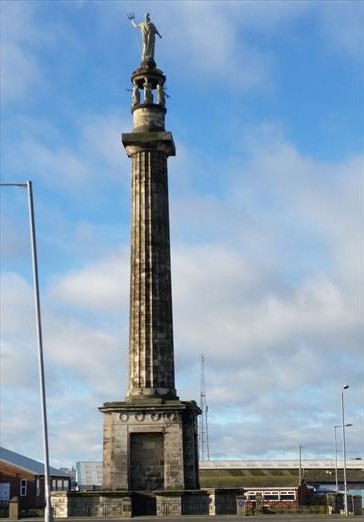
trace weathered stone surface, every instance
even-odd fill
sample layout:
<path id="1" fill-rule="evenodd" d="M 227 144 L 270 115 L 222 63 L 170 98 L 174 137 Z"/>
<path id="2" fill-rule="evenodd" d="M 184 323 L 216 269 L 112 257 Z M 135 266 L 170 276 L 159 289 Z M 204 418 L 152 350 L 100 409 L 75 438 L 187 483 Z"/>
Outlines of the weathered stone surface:
<path id="1" fill-rule="evenodd" d="M 131 489 L 135 491 L 144 490 L 160 490 L 164 489 L 164 437 L 163 433 L 143 432 L 130 433 L 130 482 Z M 144 418 L 139 421 L 143 422 Z"/>
<path id="2" fill-rule="evenodd" d="M 173 491 L 199 488 L 198 466 L 197 417 L 201 412 L 194 401 L 186 402 L 179 401 L 175 387 L 172 304 L 167 158 L 176 153 L 172 133 L 165 131 L 164 120 L 166 112 L 163 86 L 165 81 L 163 73 L 156 68 L 151 71 L 141 68 L 134 72 L 132 78 L 133 88 L 132 103 L 134 132 L 122 134 L 122 142 L 128 155 L 132 160 L 132 180 L 131 184 L 132 200 L 130 302 L 129 357 L 129 384 L 126 402 L 105 403 L 100 409 L 104 414 L 103 489 L 111 491 Z M 181 512 L 183 504 L 170 501 L 174 506 L 171 511 Z"/>
<path id="3" fill-rule="evenodd" d="M 244 514 L 238 501 L 242 499 L 242 489 L 228 490 L 216 489 L 188 491 L 184 490 L 148 492 L 144 493 L 136 492 L 129 493 L 125 491 L 102 491 L 96 492 L 92 491 L 79 493 L 73 492 L 52 492 L 51 500 L 54 516 L 58 519 L 73 517 L 87 517 L 103 518 L 107 517 L 122 518 L 130 518 L 131 516 L 146 515 L 162 517 L 177 515 L 209 515 L 228 514 L 232 515 L 237 513 Z"/>
<path id="4" fill-rule="evenodd" d="M 200 411 L 195 402 L 169 401 L 156 401 L 152 400 L 105 403 L 101 410 L 104 414 L 104 447 L 103 470 L 103 490 L 137 490 L 141 491 L 199 489 L 197 449 L 197 416 Z"/>
<path id="5" fill-rule="evenodd" d="M 158 131 L 164 129 L 165 119 L 165 109 L 161 110 L 159 106 L 155 107 L 139 106 L 138 108 L 134 109 L 133 114 L 134 132 L 140 132 L 152 130 Z"/>
<path id="6" fill-rule="evenodd" d="M 183 494 L 179 493 L 175 495 L 156 495 L 156 513 L 157 517 L 172 516 L 180 516 L 182 513 L 182 495 Z"/>
<path id="7" fill-rule="evenodd" d="M 175 155 L 175 146 L 171 132 L 156 132 L 144 131 L 146 132 L 132 133 L 122 133 L 122 142 L 125 148 L 127 155 L 132 158 L 138 153 L 147 151 L 154 152 L 162 152 L 166 157 Z"/>
<path id="8" fill-rule="evenodd" d="M 132 191 L 133 196 L 132 211 L 131 279 L 130 314 L 129 375 L 129 390 L 127 395 L 131 398 L 141 395 L 167 397 L 175 398 L 173 336 L 170 255 L 169 222 L 167 179 L 167 166 L 165 154 L 158 152 L 141 152 L 133 156 L 133 168 Z"/>
<path id="9" fill-rule="evenodd" d="M 131 498 L 127 493 L 95 492 L 52 492 L 51 497 L 51 501 L 54 517 L 60 519 L 64 518 L 89 516 L 96 517 L 113 517 L 130 518 L 132 515 L 132 502 Z"/>

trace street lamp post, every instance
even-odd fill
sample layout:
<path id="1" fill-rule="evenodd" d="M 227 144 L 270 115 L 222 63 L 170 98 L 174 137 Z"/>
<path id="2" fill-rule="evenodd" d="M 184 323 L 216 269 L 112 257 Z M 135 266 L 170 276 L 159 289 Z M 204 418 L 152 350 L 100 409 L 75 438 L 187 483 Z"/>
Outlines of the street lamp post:
<path id="1" fill-rule="evenodd" d="M 299 489 L 299 501 L 300 511 L 301 513 L 302 507 L 302 447 L 300 443 L 299 448 L 299 485 L 298 483 Z"/>
<path id="2" fill-rule="evenodd" d="M 340 426 L 335 425 L 334 427 L 335 439 L 335 475 L 336 493 L 340 492 L 338 490 L 338 474 L 337 455 L 337 438 L 336 429 Z"/>
<path id="3" fill-rule="evenodd" d="M 342 390 L 341 395 L 341 401 L 342 421 L 342 425 L 343 447 L 343 460 L 344 482 L 344 512 L 345 516 L 348 516 L 348 499 L 347 487 L 346 464 L 346 448 L 345 433 L 345 429 L 346 425 L 345 425 L 344 402 L 344 391 L 349 388 L 349 385 L 345 385 Z"/>
<path id="4" fill-rule="evenodd" d="M 35 227 L 32 183 L 30 180 L 25 183 L 0 183 L 0 186 L 9 186 L 27 188 L 30 229 L 32 256 L 34 291 L 35 313 L 37 332 L 39 379 L 41 404 L 43 436 L 44 464 L 44 478 L 45 500 L 46 504 L 45 511 L 45 522 L 53 522 L 53 516 L 51 504 L 50 485 L 49 458 L 48 435 L 47 423 L 46 406 L 45 378 L 44 371 L 43 346 L 42 336 L 41 315 L 38 271 Z"/>
<path id="5" fill-rule="evenodd" d="M 335 440 L 335 477 L 336 489 L 336 493 L 340 492 L 339 491 L 338 484 L 338 460 L 337 441 L 337 434 L 336 432 L 337 428 L 342 428 L 342 425 L 336 425 L 334 426 Z M 344 426 L 347 427 L 353 426 L 353 424 L 349 423 Z"/>

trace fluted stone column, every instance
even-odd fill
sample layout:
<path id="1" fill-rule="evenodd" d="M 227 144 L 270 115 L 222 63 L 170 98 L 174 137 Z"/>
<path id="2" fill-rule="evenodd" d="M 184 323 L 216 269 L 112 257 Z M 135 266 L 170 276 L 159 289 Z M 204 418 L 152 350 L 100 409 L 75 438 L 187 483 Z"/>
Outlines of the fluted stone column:
<path id="1" fill-rule="evenodd" d="M 169 224 L 167 164 L 167 154 L 173 151 L 171 139 L 150 141 L 147 148 L 142 145 L 130 144 L 136 137 L 124 135 L 123 139 L 126 149 L 132 158 L 132 223 L 131 256 L 130 319 L 129 363 L 129 386 L 128 397 L 157 397 L 176 398 L 174 368 L 173 333 L 171 282 Z"/>

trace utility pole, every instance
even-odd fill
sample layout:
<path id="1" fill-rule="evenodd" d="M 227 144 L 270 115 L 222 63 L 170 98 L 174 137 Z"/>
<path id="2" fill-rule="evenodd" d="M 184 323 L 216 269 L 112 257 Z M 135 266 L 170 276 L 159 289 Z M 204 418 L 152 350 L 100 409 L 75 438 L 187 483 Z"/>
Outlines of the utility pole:
<path id="1" fill-rule="evenodd" d="M 343 460 L 344 482 L 344 513 L 347 518 L 348 515 L 348 496 L 347 481 L 346 458 L 346 444 L 345 431 L 346 423 L 345 425 L 344 404 L 344 391 L 349 388 L 349 385 L 345 385 L 342 389 L 341 396 L 341 400 L 342 422 L 342 427 L 343 449 Z"/>
<path id="2" fill-rule="evenodd" d="M 199 457 L 200 461 L 210 460 L 209 443 L 208 418 L 208 407 L 206 397 L 205 374 L 204 367 L 205 359 L 203 354 L 201 354 L 201 369 L 200 392 L 200 408 L 202 412 L 201 416 L 199 418 Z"/>
<path id="3" fill-rule="evenodd" d="M 302 509 L 302 447 L 300 443 L 299 448 L 299 485 L 298 483 L 299 490 L 298 488 L 299 496 L 299 503 L 300 513 Z"/>

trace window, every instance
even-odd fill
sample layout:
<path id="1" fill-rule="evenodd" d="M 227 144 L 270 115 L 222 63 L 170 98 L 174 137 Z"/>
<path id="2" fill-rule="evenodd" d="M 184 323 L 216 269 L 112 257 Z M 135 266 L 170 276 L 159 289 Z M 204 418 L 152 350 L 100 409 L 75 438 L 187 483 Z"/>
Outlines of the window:
<path id="1" fill-rule="evenodd" d="M 61 479 L 57 479 L 57 483 L 56 487 L 57 491 L 67 491 L 68 489 L 68 480 Z"/>
<path id="2" fill-rule="evenodd" d="M 40 480 L 38 477 L 36 480 L 36 496 L 40 496 Z"/>
<path id="3" fill-rule="evenodd" d="M 20 482 L 20 496 L 26 496 L 27 494 L 27 480 L 25 479 L 21 479 Z"/>
<path id="4" fill-rule="evenodd" d="M 294 501 L 295 499 L 295 492 L 293 491 L 282 491 L 280 495 L 280 497 L 282 501 Z"/>
<path id="5" fill-rule="evenodd" d="M 277 501 L 279 500 L 279 496 L 278 492 L 264 492 L 264 499 L 266 500 Z"/>

